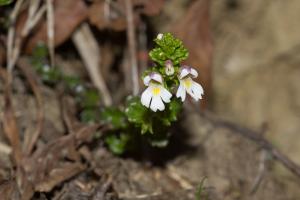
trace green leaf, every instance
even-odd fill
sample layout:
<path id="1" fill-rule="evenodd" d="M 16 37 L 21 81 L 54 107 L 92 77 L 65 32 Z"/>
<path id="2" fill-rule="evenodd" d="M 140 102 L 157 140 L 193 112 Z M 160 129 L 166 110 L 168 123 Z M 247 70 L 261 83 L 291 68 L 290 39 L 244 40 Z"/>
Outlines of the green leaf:
<path id="1" fill-rule="evenodd" d="M 168 106 L 169 112 L 169 117 L 168 115 L 169 120 L 173 122 L 177 120 L 178 113 L 180 112 L 182 108 L 182 104 L 181 100 L 177 98 L 173 98 L 169 104 Z"/>
<path id="2" fill-rule="evenodd" d="M 153 123 L 153 128 L 154 134 L 147 134 L 146 136 L 151 146 L 156 147 L 162 148 L 163 147 L 167 146 L 169 142 L 170 133 L 169 130 L 169 126 L 167 126 L 161 123 L 161 120 L 158 118 L 156 118 Z"/>
<path id="3" fill-rule="evenodd" d="M 48 54 L 48 50 L 46 45 L 43 43 L 38 43 L 35 47 L 32 55 L 31 62 L 36 71 L 40 76 L 43 82 L 47 83 L 48 84 L 54 84 L 58 82 L 61 78 L 61 71 L 56 67 L 52 67 L 48 64 L 48 60 L 47 58 Z"/>
<path id="4" fill-rule="evenodd" d="M 141 128 L 141 133 L 144 134 L 148 132 L 150 132 L 152 135 L 153 131 L 153 127 L 152 122 L 150 119 L 149 121 L 145 121 L 147 122 L 142 123 Z"/>
<path id="5" fill-rule="evenodd" d="M 69 76 L 65 75 L 67 76 L 63 76 L 63 81 L 66 83 L 67 87 L 71 90 L 75 90 L 76 86 L 81 85 L 81 81 L 79 77 L 75 76 Z"/>
<path id="6" fill-rule="evenodd" d="M 116 154 L 119 155 L 123 154 L 126 150 L 126 147 L 128 143 L 130 138 L 129 135 L 125 134 L 121 134 L 119 137 L 115 135 L 111 134 L 113 135 L 108 135 L 105 139 L 105 141 L 111 151 Z"/>
<path id="7" fill-rule="evenodd" d="M 0 0 L 0 6 L 7 5 L 13 2 L 13 0 Z"/>
<path id="8" fill-rule="evenodd" d="M 39 42 L 35 47 L 33 50 L 33 55 L 34 59 L 43 59 L 47 58 L 48 54 L 48 49 L 45 43 L 41 42 Z"/>
<path id="9" fill-rule="evenodd" d="M 44 65 L 40 74 L 43 81 L 47 83 L 53 84 L 59 81 L 61 76 L 61 74 L 59 70 L 55 67 L 51 67 L 47 65 Z"/>
<path id="10" fill-rule="evenodd" d="M 81 95 L 80 103 L 82 107 L 97 107 L 99 104 L 100 97 L 98 91 L 94 89 L 88 89 L 90 90 L 83 91 Z"/>
<path id="11" fill-rule="evenodd" d="M 195 196 L 196 196 L 196 200 L 202 200 L 202 196 L 205 194 L 203 194 L 204 192 L 204 188 L 205 190 L 204 185 L 204 183 L 206 179 L 206 177 L 204 177 L 201 181 L 197 189 Z M 207 199 L 206 197 L 205 199 Z"/>
<path id="12" fill-rule="evenodd" d="M 84 109 L 80 114 L 80 120 L 85 123 L 95 123 L 98 119 L 99 114 L 98 110 L 90 108 L 86 109 Z"/>
<path id="13" fill-rule="evenodd" d="M 155 40 L 154 40 L 157 45 L 154 49 L 150 51 L 149 55 L 151 59 L 155 62 L 161 64 L 159 65 L 164 66 L 166 60 L 170 60 L 172 61 L 174 65 L 178 65 L 182 61 L 188 58 L 188 52 L 186 48 L 185 48 L 180 40 L 176 38 L 170 33 L 165 33 L 161 39 L 156 38 Z"/>
<path id="14" fill-rule="evenodd" d="M 135 123 L 142 123 L 143 121 L 144 116 L 146 112 L 146 108 L 140 103 L 140 98 L 138 97 L 131 97 L 127 102 L 127 108 L 125 109 L 125 113 L 128 118 L 129 121 Z"/>
<path id="15" fill-rule="evenodd" d="M 116 108 L 108 107 L 109 108 L 105 108 L 101 113 L 101 119 L 108 123 L 111 123 L 114 128 L 117 129 L 125 128 L 127 125 L 126 117 L 124 113 L 123 112 Z"/>
<path id="16" fill-rule="evenodd" d="M 152 113 L 149 109 L 142 105 L 140 101 L 140 97 L 132 97 L 128 99 L 127 104 L 127 108 L 125 109 L 125 113 L 128 119 L 128 121 L 134 124 L 138 127 L 141 127 L 141 133 L 143 134 L 148 132 L 153 133 L 152 122 Z"/>

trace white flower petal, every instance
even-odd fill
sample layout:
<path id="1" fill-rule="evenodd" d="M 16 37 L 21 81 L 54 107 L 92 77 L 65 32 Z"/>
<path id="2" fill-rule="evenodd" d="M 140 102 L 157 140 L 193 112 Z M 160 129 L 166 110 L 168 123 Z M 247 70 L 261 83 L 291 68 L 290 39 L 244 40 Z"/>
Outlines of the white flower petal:
<path id="1" fill-rule="evenodd" d="M 157 97 L 153 97 L 151 103 L 150 107 L 152 111 L 153 110 L 155 112 L 158 110 L 162 111 L 163 109 L 164 111 L 165 107 L 162 100 L 160 96 L 155 96 Z"/>
<path id="2" fill-rule="evenodd" d="M 161 91 L 161 97 L 164 102 L 169 103 L 172 96 L 172 94 L 166 89 L 162 86 L 161 85 L 161 89 L 162 93 Z"/>
<path id="3" fill-rule="evenodd" d="M 181 79 L 188 75 L 189 74 L 189 70 L 186 68 L 182 68 L 180 72 L 179 78 Z"/>
<path id="4" fill-rule="evenodd" d="M 198 72 L 193 68 L 191 68 L 190 71 L 190 73 L 192 76 L 194 78 L 198 77 Z"/>
<path id="5" fill-rule="evenodd" d="M 153 73 L 149 76 L 151 76 L 151 79 L 156 81 L 160 83 L 162 83 L 163 82 L 162 77 L 159 73 Z"/>
<path id="6" fill-rule="evenodd" d="M 187 92 L 189 95 L 197 101 L 200 99 L 202 99 L 203 89 L 201 85 L 193 81 L 192 84 L 192 85 L 191 89 L 188 89 Z"/>
<path id="7" fill-rule="evenodd" d="M 143 81 L 146 86 L 149 86 L 150 80 L 151 82 L 151 77 L 148 75 L 144 77 Z"/>
<path id="8" fill-rule="evenodd" d="M 149 87 L 142 93 L 141 97 L 141 101 L 142 105 L 143 105 L 149 108 L 152 97 L 151 89 L 153 88 Z"/>
<path id="9" fill-rule="evenodd" d="M 182 81 L 180 81 L 180 84 L 176 94 L 176 97 L 179 98 L 180 97 L 183 103 L 184 99 L 185 101 L 186 95 L 186 91 L 183 85 Z"/>
<path id="10" fill-rule="evenodd" d="M 192 89 L 192 90 L 195 95 L 196 96 L 200 99 L 202 99 L 202 96 L 204 93 L 203 87 L 198 83 L 197 82 L 193 82 Z"/>

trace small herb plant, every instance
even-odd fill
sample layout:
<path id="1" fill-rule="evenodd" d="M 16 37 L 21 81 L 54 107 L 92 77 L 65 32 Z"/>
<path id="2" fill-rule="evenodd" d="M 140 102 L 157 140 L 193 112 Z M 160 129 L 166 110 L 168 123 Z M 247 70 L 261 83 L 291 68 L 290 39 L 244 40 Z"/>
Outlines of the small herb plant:
<path id="1" fill-rule="evenodd" d="M 163 147 L 167 145 L 169 136 L 168 130 L 171 124 L 176 121 L 182 106 L 182 102 L 186 100 L 186 94 L 188 94 L 197 101 L 202 98 L 204 92 L 202 86 L 192 80 L 199 75 L 195 69 L 185 65 L 181 66 L 181 62 L 188 58 L 188 52 L 180 40 L 175 38 L 170 32 L 165 34 L 159 34 L 155 40 L 156 47 L 150 51 L 149 56 L 154 63 L 153 67 L 145 71 L 142 77 L 143 82 L 146 87 L 140 97 L 128 97 L 124 110 L 120 109 L 105 108 L 102 113 L 102 119 L 113 125 L 114 129 L 106 138 L 106 142 L 111 150 L 115 153 L 122 154 L 125 150 L 129 150 L 136 146 L 136 139 L 147 140 L 152 146 Z M 172 95 L 174 90 L 177 95 Z"/>
<path id="2" fill-rule="evenodd" d="M 207 200 L 208 198 L 207 193 L 205 191 L 204 183 L 206 179 L 207 178 L 203 178 L 198 186 L 195 194 L 196 200 Z"/>
<path id="3" fill-rule="evenodd" d="M 128 97 L 123 107 L 107 107 L 99 110 L 99 102 L 101 98 L 95 89 L 89 88 L 77 77 L 64 75 L 57 67 L 49 67 L 47 57 L 48 53 L 46 47 L 42 45 L 37 46 L 32 57 L 32 64 L 44 82 L 51 86 L 58 82 L 62 82 L 66 87 L 67 91 L 74 95 L 80 109 L 79 116 L 82 122 L 88 123 L 103 122 L 110 124 L 112 128 L 109 132 L 105 134 L 105 142 L 110 150 L 114 153 L 119 155 L 131 150 L 138 148 L 146 142 L 153 146 L 160 147 L 164 147 L 168 144 L 169 132 L 169 128 L 176 120 L 188 93 L 196 101 L 202 99 L 203 91 L 203 87 L 192 79 L 199 75 L 194 68 L 181 64 L 188 56 L 188 52 L 179 39 L 177 39 L 171 33 L 159 34 L 155 40 L 156 47 L 150 51 L 149 56 L 154 63 L 153 67 L 145 71 L 142 76 L 143 83 L 146 87 L 140 96 L 132 96 Z"/>

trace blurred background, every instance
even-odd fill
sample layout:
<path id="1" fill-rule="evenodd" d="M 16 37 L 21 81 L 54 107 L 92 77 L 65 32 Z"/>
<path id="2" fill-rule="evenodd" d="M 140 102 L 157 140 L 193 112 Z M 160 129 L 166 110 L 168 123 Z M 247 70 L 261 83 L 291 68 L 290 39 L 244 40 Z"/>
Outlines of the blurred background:
<path id="1" fill-rule="evenodd" d="M 265 137 L 288 157 L 300 166 L 300 5 L 300 0 L 150 0 L 56 0 L 52 1 L 38 1 L 36 12 L 47 12 L 36 23 L 30 24 L 34 19 L 28 11 L 33 1 L 24 1 L 13 24 L 8 22 L 18 1 L 0 8 L 0 64 L 4 70 L 10 64 L 28 66 L 29 60 L 36 56 L 37 46 L 43 43 L 49 50 L 49 55 L 43 65 L 54 65 L 65 74 L 75 76 L 101 94 L 99 106 L 121 105 L 126 96 L 132 93 L 132 81 L 131 66 L 137 66 L 139 75 L 151 64 L 148 58 L 148 51 L 154 46 L 152 41 L 158 33 L 170 32 L 182 40 L 190 55 L 185 63 L 197 69 L 199 73 L 198 81 L 204 86 L 205 96 L 199 107 L 212 113 L 221 118 L 256 131 Z M 146 166 L 134 161 L 124 161 L 129 174 L 139 172 L 144 179 L 136 178 L 132 181 L 140 187 L 129 186 L 113 176 L 118 182 L 113 187 L 123 199 L 139 199 L 128 195 L 128 191 L 136 191 L 149 194 L 157 190 L 158 185 L 164 191 L 166 196 L 148 197 L 144 199 L 195 199 L 187 186 L 200 182 L 201 177 L 207 177 L 206 186 L 209 199 L 217 199 L 300 200 L 299 178 L 270 158 L 265 159 L 264 154 L 260 147 L 244 138 L 234 134 L 229 130 L 216 130 L 213 124 L 195 114 L 185 113 L 181 121 L 183 131 L 190 135 L 187 144 L 197 148 L 193 153 L 176 152 L 164 169 Z M 28 87 L 21 70 L 16 68 L 13 72 L 13 87 L 15 111 L 18 122 L 18 129 L 25 133 L 35 130 L 37 109 L 32 93 L 28 92 Z M 42 143 L 61 137 L 66 130 L 64 123 L 61 119 L 60 100 L 54 92 L 60 88 L 40 85 L 45 102 L 43 106 L 46 111 L 42 134 Z M 101 169 L 110 174 L 110 168 L 116 164 L 112 155 L 108 156 L 98 149 L 95 154 L 110 161 L 104 165 L 99 164 Z M 8 33 L 13 26 L 15 35 L 14 47 L 21 50 L 19 54 L 9 53 L 7 49 Z M 0 163 L 4 166 L 0 180 L 10 180 L 7 170 L 11 167 L 5 156 Z M 0 120 L 4 121 L 4 83 L 0 84 Z M 4 131 L 0 129 L 0 139 L 4 145 L 4 149 L 9 147 Z M 171 178 L 180 183 L 173 185 L 168 180 L 160 177 L 170 173 Z M 264 172 L 264 178 L 256 184 L 259 175 L 262 167 Z M 266 160 L 272 164 L 261 164 L 261 157 Z M 189 192 L 176 193 L 177 187 Z M 15 57 L 19 58 L 15 62 L 7 61 Z M 172 146 L 167 155 L 177 146 Z M 50 76 L 50 82 L 56 79 Z M 140 81 L 140 92 L 143 87 Z M 55 196 L 51 187 L 50 193 Z"/>

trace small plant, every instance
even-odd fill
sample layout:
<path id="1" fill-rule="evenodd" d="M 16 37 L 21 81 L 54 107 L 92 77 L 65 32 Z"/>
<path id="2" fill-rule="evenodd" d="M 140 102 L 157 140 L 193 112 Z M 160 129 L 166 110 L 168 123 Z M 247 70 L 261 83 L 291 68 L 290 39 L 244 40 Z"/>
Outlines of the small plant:
<path id="1" fill-rule="evenodd" d="M 179 113 L 182 107 L 182 103 L 186 98 L 186 94 L 188 94 L 197 101 L 202 98 L 204 92 L 202 86 L 192 79 L 198 76 L 197 71 L 191 67 L 185 65 L 181 66 L 181 62 L 188 58 L 188 52 L 179 39 L 174 38 L 172 34 L 168 33 L 165 34 L 159 34 L 155 40 L 156 47 L 150 51 L 149 56 L 154 62 L 154 66 L 144 72 L 142 79 L 146 88 L 140 97 L 128 97 L 126 104 L 124 109 L 117 109 L 105 108 L 103 111 L 102 119 L 112 124 L 115 130 L 106 138 L 106 142 L 111 150 L 115 153 L 122 154 L 123 152 L 136 146 L 137 139 L 147 140 L 152 146 L 163 147 L 168 144 L 169 133 L 168 130 L 172 123 L 176 121 Z M 172 95 L 173 91 L 176 91 L 176 96 Z"/>
<path id="2" fill-rule="evenodd" d="M 199 184 L 195 194 L 196 198 L 196 200 L 206 200 L 208 199 L 207 195 L 204 194 L 204 183 L 206 178 L 205 177 L 201 180 L 200 184 Z M 202 198 L 204 195 L 205 199 Z"/>
<path id="3" fill-rule="evenodd" d="M 47 57 L 48 53 L 45 45 L 38 45 L 35 50 L 32 57 L 32 64 L 44 82 L 53 87 L 57 82 L 61 82 L 65 85 L 67 90 L 73 94 L 79 106 L 80 111 L 79 116 L 81 121 L 86 123 L 105 122 L 112 125 L 112 129 L 105 135 L 105 141 L 110 150 L 117 155 L 138 148 L 146 142 L 155 147 L 165 147 L 168 143 L 168 139 L 170 135 L 169 128 L 177 119 L 187 94 L 197 101 L 201 99 L 204 92 L 202 86 L 193 80 L 198 74 L 196 70 L 191 67 L 181 64 L 188 56 L 188 52 L 180 40 L 173 37 L 169 32 L 165 34 L 159 34 L 154 41 L 156 45 L 154 49 L 150 51 L 149 56 L 154 61 L 154 66 L 144 72 L 142 78 L 146 89 L 142 92 L 141 96 L 129 96 L 126 101 L 123 107 L 109 107 L 103 108 L 100 112 L 99 106 L 99 102 L 101 98 L 96 90 L 86 87 L 84 83 L 78 77 L 65 75 L 60 71 L 58 67 L 49 67 Z"/>
<path id="4" fill-rule="evenodd" d="M 80 78 L 76 76 L 66 75 L 56 66 L 50 68 L 48 57 L 48 50 L 46 45 L 40 42 L 34 49 L 31 59 L 31 63 L 33 67 L 39 76 L 42 81 L 47 85 L 53 88 L 57 83 L 61 83 L 65 86 L 65 90 L 70 94 L 74 96 L 79 108 L 80 114 L 79 112 L 79 117 L 82 122 L 89 123 L 99 122 L 100 118 L 100 110 L 99 108 L 100 96 L 97 90 L 93 88 L 88 87 Z"/>

